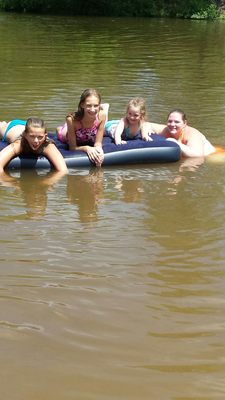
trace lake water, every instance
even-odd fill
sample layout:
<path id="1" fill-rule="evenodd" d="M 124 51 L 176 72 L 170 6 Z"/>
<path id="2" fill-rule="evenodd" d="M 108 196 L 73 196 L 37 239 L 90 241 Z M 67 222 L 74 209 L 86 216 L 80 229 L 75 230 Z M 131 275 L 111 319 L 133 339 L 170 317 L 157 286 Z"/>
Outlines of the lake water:
<path id="1" fill-rule="evenodd" d="M 198 163 L 188 160 L 178 163 L 83 170 L 71 170 L 68 176 L 57 181 L 54 174 L 37 171 L 12 172 L 8 182 L 0 185 L 1 214 L 0 221 L 0 336 L 1 398 L 13 400 L 75 400 L 138 400 L 143 399 L 212 400 L 225 398 L 225 321 L 225 204 L 224 163 Z M 163 123 L 169 110 L 174 107 L 184 108 L 190 123 L 206 134 L 213 144 L 225 146 L 225 21 L 187 21 L 171 19 L 129 19 L 58 17 L 9 14 L 0 14 L 0 89 L 0 120 L 36 116 L 44 117 L 51 132 L 63 122 L 66 114 L 76 108 L 81 92 L 88 87 L 95 87 L 101 92 L 103 101 L 110 103 L 110 118 L 121 118 L 129 98 L 140 95 L 146 98 L 150 120 Z"/>

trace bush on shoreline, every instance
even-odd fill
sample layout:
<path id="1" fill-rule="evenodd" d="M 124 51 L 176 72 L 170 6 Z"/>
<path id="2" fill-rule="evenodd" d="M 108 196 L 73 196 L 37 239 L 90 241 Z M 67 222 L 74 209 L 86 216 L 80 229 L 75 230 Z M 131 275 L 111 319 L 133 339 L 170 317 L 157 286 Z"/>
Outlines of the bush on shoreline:
<path id="1" fill-rule="evenodd" d="M 63 0 L 65 1 L 57 0 L 0 0 L 0 9 L 6 11 L 43 13 L 54 14 L 61 14 L 94 16 L 143 17 L 172 17 L 185 18 L 208 19 L 214 19 L 219 17 L 225 5 L 225 1 L 207 0 L 121 0 L 98 0 L 96 3 L 96 0 Z"/>

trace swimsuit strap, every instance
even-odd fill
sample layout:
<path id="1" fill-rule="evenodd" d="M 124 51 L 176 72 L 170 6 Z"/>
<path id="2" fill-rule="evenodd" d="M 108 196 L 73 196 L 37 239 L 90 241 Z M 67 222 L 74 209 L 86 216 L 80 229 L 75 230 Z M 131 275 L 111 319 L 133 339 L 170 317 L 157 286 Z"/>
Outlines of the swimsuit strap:
<path id="1" fill-rule="evenodd" d="M 182 128 L 180 138 L 179 136 L 178 142 L 179 140 L 182 144 L 186 144 L 187 142 L 187 140 L 184 140 L 184 136 L 185 132 L 184 133 L 184 128 Z"/>
<path id="2" fill-rule="evenodd" d="M 126 133 L 130 134 L 130 126 L 129 121 L 127 127 L 126 127 L 123 129 L 127 132 Z M 138 131 L 141 129 L 141 125 L 139 122 L 138 127 L 138 128 L 135 134 L 135 135 L 140 132 Z"/>
<path id="3" fill-rule="evenodd" d="M 96 117 L 92 126 L 88 128 L 85 128 L 83 125 L 82 120 L 80 120 L 76 121 L 79 122 L 80 126 L 80 128 L 85 129 L 90 129 L 97 128 L 99 124 L 99 119 L 97 114 Z"/>

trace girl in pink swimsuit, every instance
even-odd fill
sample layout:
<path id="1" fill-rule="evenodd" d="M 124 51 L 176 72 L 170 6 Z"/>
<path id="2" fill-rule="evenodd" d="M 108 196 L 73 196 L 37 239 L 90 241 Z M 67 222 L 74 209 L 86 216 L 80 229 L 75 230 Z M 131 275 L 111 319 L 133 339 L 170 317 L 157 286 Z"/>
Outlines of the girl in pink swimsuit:
<path id="1" fill-rule="evenodd" d="M 57 128 L 57 136 L 59 140 L 69 145 L 69 150 L 74 151 L 78 150 L 86 152 L 91 162 L 100 167 L 104 159 L 104 155 L 102 147 L 102 143 L 104 132 L 105 123 L 107 118 L 107 111 L 101 108 L 101 95 L 94 89 L 86 89 L 81 95 L 77 111 L 68 115 L 66 118 L 66 124 L 62 127 Z"/>

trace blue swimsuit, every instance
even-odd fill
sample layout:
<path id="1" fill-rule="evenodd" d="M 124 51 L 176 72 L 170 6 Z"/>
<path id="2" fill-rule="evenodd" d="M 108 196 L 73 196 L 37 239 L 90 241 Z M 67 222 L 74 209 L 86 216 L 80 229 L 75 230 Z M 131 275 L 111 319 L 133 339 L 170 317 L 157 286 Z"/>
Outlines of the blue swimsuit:
<path id="1" fill-rule="evenodd" d="M 114 134 L 117 126 L 119 124 L 120 120 L 109 120 L 111 121 L 107 121 L 105 125 L 105 135 L 114 138 Z M 141 129 L 139 128 L 135 135 L 130 135 L 130 128 L 128 125 L 124 130 L 122 134 L 122 139 L 125 140 L 141 139 Z"/>
<path id="2" fill-rule="evenodd" d="M 3 136 L 2 139 L 3 142 L 7 141 L 6 138 L 8 131 L 15 126 L 20 125 L 26 126 L 24 125 L 26 125 L 26 121 L 18 119 L 14 119 L 16 120 L 9 121 L 11 122 L 9 123 Z"/>
<path id="3" fill-rule="evenodd" d="M 130 126 L 129 126 L 125 128 L 124 129 L 124 130 L 122 134 L 122 139 L 125 140 L 131 140 L 140 139 L 141 137 L 141 131 L 139 127 L 139 129 L 136 133 L 135 135 L 131 135 L 130 132 Z"/>

